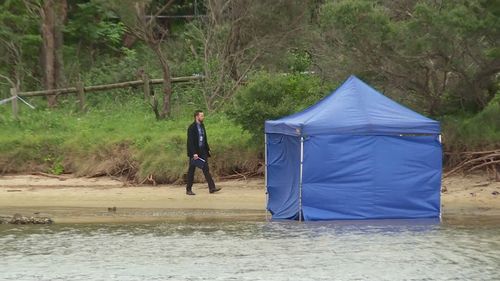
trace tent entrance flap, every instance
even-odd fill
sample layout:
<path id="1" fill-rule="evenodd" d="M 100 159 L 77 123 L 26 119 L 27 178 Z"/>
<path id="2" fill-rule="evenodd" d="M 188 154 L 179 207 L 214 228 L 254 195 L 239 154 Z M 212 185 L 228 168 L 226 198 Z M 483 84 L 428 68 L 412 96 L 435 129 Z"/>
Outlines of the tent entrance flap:
<path id="1" fill-rule="evenodd" d="M 300 206 L 299 198 L 300 166 L 300 138 L 295 136 L 291 136 L 276 134 L 267 134 L 267 171 L 268 175 L 267 182 L 267 188 L 269 197 L 267 207 L 268 211 L 272 214 L 272 219 L 296 219 L 298 215 L 298 211 Z"/>

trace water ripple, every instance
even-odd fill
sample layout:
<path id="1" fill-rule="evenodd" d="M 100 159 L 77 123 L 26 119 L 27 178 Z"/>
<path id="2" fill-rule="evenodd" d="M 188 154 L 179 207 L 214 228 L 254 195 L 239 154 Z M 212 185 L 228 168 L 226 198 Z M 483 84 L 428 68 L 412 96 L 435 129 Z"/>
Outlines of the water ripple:
<path id="1" fill-rule="evenodd" d="M 287 222 L 178 222 L 152 224 L 20 226 L 0 227 L 0 280 L 500 280 L 500 225 L 454 225 L 416 221 L 376 222 L 361 222 L 309 223 Z"/>

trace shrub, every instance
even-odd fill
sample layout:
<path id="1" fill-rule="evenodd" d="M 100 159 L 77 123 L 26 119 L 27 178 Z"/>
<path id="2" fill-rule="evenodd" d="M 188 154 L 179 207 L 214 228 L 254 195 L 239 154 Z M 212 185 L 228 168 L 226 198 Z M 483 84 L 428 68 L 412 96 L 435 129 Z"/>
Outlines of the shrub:
<path id="1" fill-rule="evenodd" d="M 254 139 L 261 140 L 264 129 L 264 121 L 279 118 L 302 110 L 318 101 L 329 93 L 329 87 L 323 85 L 320 79 L 316 76 L 296 73 L 297 74 L 272 74 L 261 72 L 252 77 L 247 85 L 236 93 L 233 107 L 228 112 L 229 116 L 245 130 L 254 135 Z"/>

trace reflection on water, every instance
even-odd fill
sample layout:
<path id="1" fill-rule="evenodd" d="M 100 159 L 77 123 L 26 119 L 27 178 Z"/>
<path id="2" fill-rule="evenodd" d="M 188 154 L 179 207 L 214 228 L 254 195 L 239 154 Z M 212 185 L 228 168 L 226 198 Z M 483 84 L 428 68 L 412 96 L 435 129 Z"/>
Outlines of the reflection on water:
<path id="1" fill-rule="evenodd" d="M 310 223 L 288 222 L 224 222 L 220 221 L 109 225 L 88 224 L 40 226 L 0 226 L 0 280 L 500 280 L 500 225 L 498 220 L 488 223 L 469 223 L 477 220 L 459 221 L 411 220 L 406 221 L 387 221 Z"/>

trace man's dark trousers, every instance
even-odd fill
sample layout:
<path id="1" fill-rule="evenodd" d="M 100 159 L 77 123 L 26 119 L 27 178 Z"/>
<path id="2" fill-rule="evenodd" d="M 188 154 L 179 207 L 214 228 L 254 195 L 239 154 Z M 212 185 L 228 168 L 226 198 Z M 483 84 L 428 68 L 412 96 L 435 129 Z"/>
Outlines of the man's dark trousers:
<path id="1" fill-rule="evenodd" d="M 209 191 L 215 190 L 215 185 L 209 171 L 208 159 L 206 151 L 203 151 L 199 157 L 204 159 L 206 162 L 203 169 L 202 170 L 209 187 Z M 189 162 L 189 167 L 187 177 L 187 183 L 186 190 L 188 191 L 192 191 L 192 187 L 194 179 L 194 175 L 196 167 L 192 162 L 190 157 Z"/>

